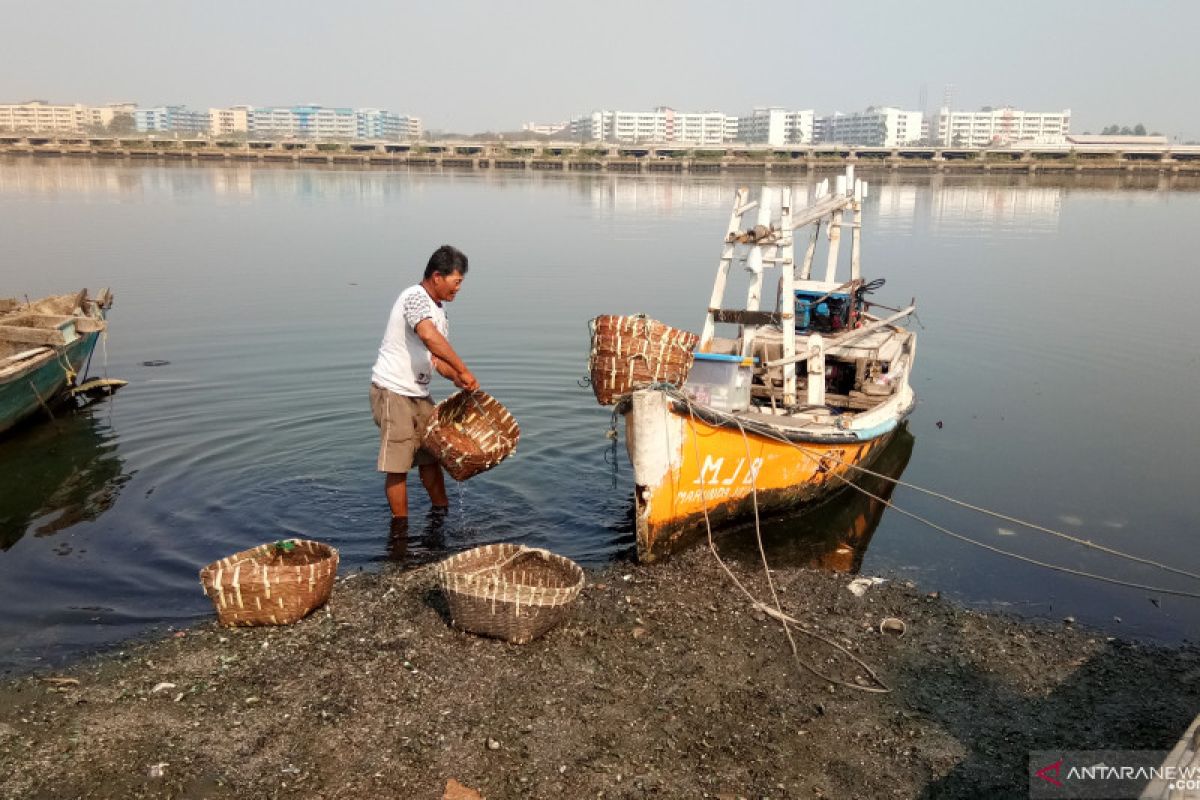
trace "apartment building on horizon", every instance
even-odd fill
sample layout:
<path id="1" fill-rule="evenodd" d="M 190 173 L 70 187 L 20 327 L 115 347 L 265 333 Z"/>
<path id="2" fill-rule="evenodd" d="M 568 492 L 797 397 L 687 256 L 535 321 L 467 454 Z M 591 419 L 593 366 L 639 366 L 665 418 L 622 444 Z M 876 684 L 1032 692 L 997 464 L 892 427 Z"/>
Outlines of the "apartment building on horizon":
<path id="1" fill-rule="evenodd" d="M 814 128 L 815 116 L 813 110 L 789 111 L 781 107 L 755 107 L 749 115 L 736 117 L 737 123 L 736 140 L 748 144 L 767 144 L 777 146 L 811 144 L 814 140 Z"/>
<path id="2" fill-rule="evenodd" d="M 562 121 L 564 122 L 547 123 L 527 122 L 522 124 L 521 131 L 544 136 L 565 135 L 569 135 L 570 131 L 570 121 Z"/>
<path id="3" fill-rule="evenodd" d="M 919 111 L 905 111 L 898 108 L 885 106 L 881 107 L 869 107 L 864 111 L 843 114 L 839 112 L 819 118 L 815 124 L 815 142 L 862 146 L 893 147 L 916 144 L 922 141 L 924 136 L 924 114 Z"/>
<path id="4" fill-rule="evenodd" d="M 174 106 L 161 106 L 149 108 L 138 108 L 133 111 L 135 129 L 139 132 L 158 132 L 209 133 L 210 121 L 208 112 L 193 111 L 181 105 Z"/>
<path id="5" fill-rule="evenodd" d="M 303 105 L 287 107 L 257 107 L 244 105 L 198 111 L 182 105 L 165 105 L 142 108 L 133 103 L 116 103 L 103 106 L 71 105 L 55 105 L 38 100 L 15 104 L 0 104 L 0 130 L 54 133 L 103 133 L 119 113 L 131 116 L 134 131 L 142 133 L 180 133 L 218 136 L 241 135 L 249 136 L 342 139 L 419 139 L 423 131 L 421 118 L 397 114 L 381 108 L 328 108 L 317 105 Z"/>
<path id="6" fill-rule="evenodd" d="M 717 145 L 736 140 L 737 134 L 737 119 L 718 111 L 702 112 L 679 112 L 669 107 L 662 106 L 648 112 L 600 110 L 571 118 L 570 135 L 573 139 L 597 141 L 677 143 L 699 145 Z"/>
<path id="7" fill-rule="evenodd" d="M 89 106 L 81 104 L 51 104 L 41 99 L 15 104 L 0 104 L 0 130 L 64 133 L 78 133 L 106 128 L 118 114 L 132 114 L 137 107 L 132 103 L 114 103 L 101 106 Z"/>
<path id="8" fill-rule="evenodd" d="M 985 107 L 976 112 L 952 111 L 944 106 L 937 114 L 935 131 L 931 131 L 936 143 L 943 146 L 964 147 L 983 147 L 1024 141 L 1043 144 L 1063 144 L 1069 132 L 1071 109 L 1052 112 L 1030 112 L 1006 107 Z"/>
<path id="9" fill-rule="evenodd" d="M 240 105 L 227 108 L 209 108 L 208 113 L 208 130 L 210 135 L 218 137 L 244 134 L 248 134 L 251 107 L 246 105 Z"/>
<path id="10" fill-rule="evenodd" d="M 872 107 L 863 112 L 817 117 L 812 109 L 791 111 L 781 107 L 755 107 L 749 114 L 734 116 L 718 111 L 697 113 L 681 112 L 663 106 L 649 112 L 599 110 L 572 118 L 569 132 L 570 138 L 586 141 L 664 143 L 675 142 L 692 145 L 717 145 L 735 142 L 776 146 L 805 145 L 823 141 L 854 145 L 897 146 L 916 143 L 923 138 L 923 114 L 890 107 Z"/>
<path id="11" fill-rule="evenodd" d="M 247 132 L 249 136 L 272 138 L 341 139 L 375 139 L 379 138 L 412 139 L 420 138 L 422 131 L 421 118 L 395 114 L 385 109 L 371 108 L 326 107 L 313 104 L 291 106 L 245 107 Z"/>

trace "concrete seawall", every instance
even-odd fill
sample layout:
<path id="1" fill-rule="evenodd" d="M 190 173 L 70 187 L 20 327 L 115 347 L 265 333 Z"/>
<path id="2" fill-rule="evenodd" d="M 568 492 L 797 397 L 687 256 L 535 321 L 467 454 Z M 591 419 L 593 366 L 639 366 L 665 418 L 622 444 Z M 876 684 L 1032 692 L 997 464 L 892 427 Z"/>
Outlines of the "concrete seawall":
<path id="1" fill-rule="evenodd" d="M 1131 147 L 1049 145 L 982 149 L 927 147 L 885 148 L 880 147 L 731 145 L 716 147 L 681 147 L 673 145 L 611 145 L 568 143 L 445 142 L 427 143 L 298 141 L 235 141 L 200 139 L 110 138 L 0 134 L 0 155 L 37 158 L 55 157 L 208 162 L 239 162 L 354 165 L 363 166 L 575 172 L 789 175 L 826 170 L 843 170 L 848 163 L 863 171 L 974 174 L 1108 173 L 1200 174 L 1200 146 L 1167 145 Z"/>

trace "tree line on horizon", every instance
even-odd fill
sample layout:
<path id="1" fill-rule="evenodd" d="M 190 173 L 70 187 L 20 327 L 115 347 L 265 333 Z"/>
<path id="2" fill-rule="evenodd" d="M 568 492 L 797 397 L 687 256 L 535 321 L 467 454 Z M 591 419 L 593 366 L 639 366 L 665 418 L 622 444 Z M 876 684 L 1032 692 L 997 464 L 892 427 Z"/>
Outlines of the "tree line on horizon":
<path id="1" fill-rule="evenodd" d="M 1107 126 L 1101 130 L 1100 135 L 1141 136 L 1151 135 L 1156 136 L 1162 136 L 1161 132 L 1155 131 L 1149 134 L 1143 124 L 1139 122 L 1131 128 L 1131 126 L 1114 124 Z M 1084 135 L 1088 135 L 1087 131 Z"/>

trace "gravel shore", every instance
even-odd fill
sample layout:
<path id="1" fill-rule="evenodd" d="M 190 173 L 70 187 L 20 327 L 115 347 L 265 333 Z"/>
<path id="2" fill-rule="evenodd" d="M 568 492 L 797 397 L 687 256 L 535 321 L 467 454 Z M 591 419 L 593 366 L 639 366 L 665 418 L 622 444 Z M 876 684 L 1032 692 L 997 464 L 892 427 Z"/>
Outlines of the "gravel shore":
<path id="1" fill-rule="evenodd" d="M 752 608 L 703 547 L 659 565 L 617 564 L 592 574 L 570 620 L 538 641 L 518 647 L 451 629 L 431 568 L 353 575 L 337 582 L 330 604 L 291 628 L 223 629 L 212 623 L 94 657 L 61 672 L 28 676 L 0 685 L 0 797 L 27 800 L 47 798 L 441 798 L 451 778 L 486 798 L 612 798 L 1027 797 L 1027 752 L 1050 749 L 1170 749 L 1200 707 L 1200 651 L 1128 643 L 1078 629 L 968 611 L 908 586 L 885 582 L 858 596 L 847 590 L 849 576 L 802 569 L 774 571 L 786 612 L 871 665 L 892 691 L 880 694 L 857 692 L 819 679 L 796 664 L 779 623 Z M 863 668 L 824 642 L 798 633 L 800 656 L 826 674 L 847 682 L 870 683 Z M 757 597 L 770 597 L 762 573 L 732 566 Z M 886 616 L 904 620 L 905 635 L 880 632 Z"/>

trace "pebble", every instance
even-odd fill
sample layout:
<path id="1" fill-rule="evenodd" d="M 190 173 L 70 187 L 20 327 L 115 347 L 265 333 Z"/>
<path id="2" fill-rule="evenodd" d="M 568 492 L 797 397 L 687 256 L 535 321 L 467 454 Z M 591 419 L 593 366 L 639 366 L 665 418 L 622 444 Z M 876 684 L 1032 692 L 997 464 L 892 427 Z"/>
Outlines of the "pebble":
<path id="1" fill-rule="evenodd" d="M 486 742 L 486 746 L 488 750 L 494 751 L 499 750 L 501 746 L 499 741 L 493 738 L 489 737 Z"/>

